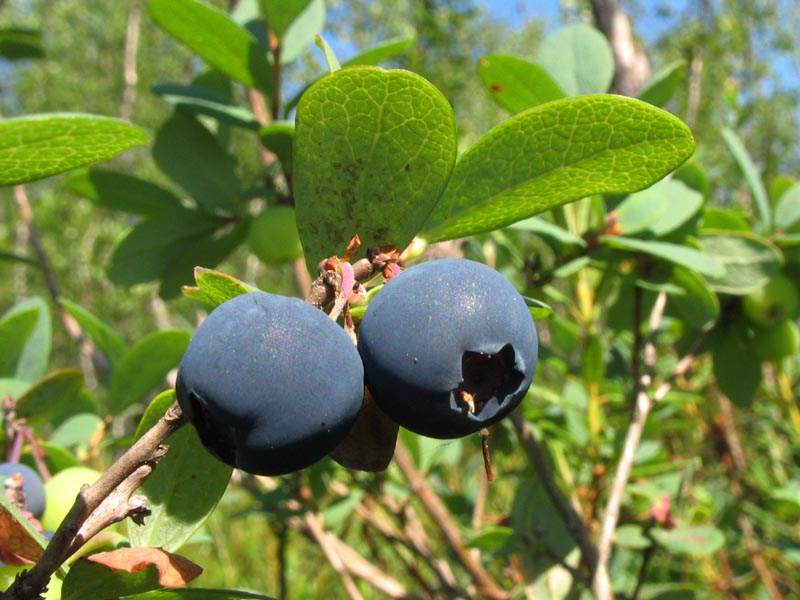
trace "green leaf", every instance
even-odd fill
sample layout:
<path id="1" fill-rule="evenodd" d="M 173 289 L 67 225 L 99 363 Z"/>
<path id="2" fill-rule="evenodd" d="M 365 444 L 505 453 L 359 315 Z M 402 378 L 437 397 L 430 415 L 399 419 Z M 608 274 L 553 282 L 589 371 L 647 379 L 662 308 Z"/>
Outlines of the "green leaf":
<path id="1" fill-rule="evenodd" d="M 190 112 L 178 108 L 160 128 L 156 136 L 152 151 L 154 160 L 161 170 L 182 187 L 197 203 L 200 208 L 212 213 L 220 210 L 235 214 L 242 210 L 238 200 L 239 184 L 235 171 L 235 161 L 219 144 L 216 137 L 203 126 Z"/>
<path id="2" fill-rule="evenodd" d="M 796 228 L 800 233 L 800 183 L 794 185 L 781 195 L 775 207 L 775 229 L 786 231 Z"/>
<path id="3" fill-rule="evenodd" d="M 309 6 L 311 0 L 284 0 L 281 2 L 262 2 L 261 7 L 268 26 L 278 39 L 282 39 L 289 27 Z"/>
<path id="4" fill-rule="evenodd" d="M 62 307 L 78 322 L 84 334 L 92 340 L 96 346 L 107 358 L 112 368 L 126 351 L 126 346 L 119 335 L 114 332 L 109 326 L 94 315 L 79 305 L 63 298 L 59 300 Z"/>
<path id="5" fill-rule="evenodd" d="M 194 275 L 197 286 L 203 293 L 205 299 L 211 306 L 216 307 L 237 296 L 248 293 L 256 289 L 227 274 L 209 269 L 198 267 L 194 271 Z"/>
<path id="6" fill-rule="evenodd" d="M 752 403 L 756 391 L 762 380 L 761 362 L 753 357 L 753 350 L 752 333 L 742 322 L 737 322 L 723 330 L 716 332 L 710 343 L 713 360 L 713 371 L 716 384 L 720 391 L 729 397 L 738 406 L 749 407 Z"/>
<path id="7" fill-rule="evenodd" d="M 143 565 L 142 569 L 132 573 L 125 571 L 112 569 L 104 565 L 81 558 L 73 563 L 63 582 L 61 593 L 61 600 L 102 600 L 127 596 L 160 588 L 158 568 L 154 565 Z"/>
<path id="8" fill-rule="evenodd" d="M 586 383 L 599 385 L 605 378 L 606 367 L 604 359 L 603 344 L 599 334 L 596 332 L 589 332 L 584 341 L 584 345 L 582 361 L 582 368 L 583 378 Z"/>
<path id="9" fill-rule="evenodd" d="M 167 372 L 178 364 L 189 342 L 191 335 L 188 330 L 175 329 L 157 331 L 149 334 L 134 345 L 120 358 L 111 376 L 108 393 L 108 407 L 111 415 L 118 415 L 127 407 L 140 400 L 155 387 L 162 385 Z"/>
<path id="10" fill-rule="evenodd" d="M 704 168 L 695 161 L 690 161 L 680 166 L 673 174 L 672 179 L 683 182 L 687 186 L 692 189 L 701 193 L 706 201 L 711 196 L 711 184 L 707 173 Z"/>
<path id="11" fill-rule="evenodd" d="M 274 598 L 250 592 L 230 590 L 192 588 L 180 588 L 182 589 L 164 590 L 158 590 L 132 596 L 126 596 L 124 600 L 275 600 Z"/>
<path id="12" fill-rule="evenodd" d="M 354 234 L 360 235 L 363 250 L 371 246 L 392 244 L 402 250 L 419 230 L 445 186 L 456 155 L 455 121 L 451 107 L 439 91 L 421 77 L 406 71 L 387 71 L 372 67 L 350 67 L 326 76 L 313 85 L 303 97 L 297 110 L 294 155 L 294 186 L 298 225 L 309 268 L 313 271 L 321 258 L 341 254 Z"/>
<path id="13" fill-rule="evenodd" d="M 674 310 L 690 326 L 698 329 L 705 330 L 716 322 L 720 313 L 720 305 L 718 297 L 711 289 L 707 282 L 693 269 L 677 267 L 673 270 L 671 281 L 686 292 L 681 295 L 674 295 L 669 298 L 668 310 Z"/>
<path id="14" fill-rule="evenodd" d="M 611 95 L 598 95 L 554 101 L 515 116 L 491 130 L 458 160 L 447 187 L 425 225 L 423 237 L 430 241 L 440 241 L 496 229 L 571 201 L 599 193 L 629 193 L 643 189 L 659 180 L 688 158 L 694 150 L 694 142 L 688 128 L 674 116 L 640 101 Z"/>
<path id="15" fill-rule="evenodd" d="M 195 85 L 162 84 L 153 86 L 152 91 L 174 106 L 183 108 L 197 114 L 205 115 L 216 119 L 220 122 L 256 131 L 260 128 L 260 124 L 253 113 L 248 109 L 237 105 L 225 96 Z"/>
<path id="16" fill-rule="evenodd" d="M 41 38 L 41 31 L 34 29 L 12 27 L 0 28 L 0 56 L 8 60 L 15 60 L 37 58 L 41 58 L 45 56 Z"/>
<path id="17" fill-rule="evenodd" d="M 552 307 L 542 301 L 531 298 L 524 297 L 525 302 L 533 319 L 537 321 L 548 318 L 553 312 Z"/>
<path id="18" fill-rule="evenodd" d="M 79 401 L 84 385 L 83 373 L 77 369 L 68 368 L 54 371 L 36 383 L 17 399 L 16 406 L 16 413 L 18 417 L 26 419 L 30 425 L 37 427 L 45 423 L 57 424 L 80 409 L 84 408 Z"/>
<path id="19" fill-rule="evenodd" d="M 662 180 L 649 188 L 630 195 L 617 206 L 617 219 L 623 235 L 647 234 L 656 237 L 662 237 L 670 233 L 685 223 L 701 208 L 704 200 L 702 194 L 688 187 L 680 181 Z"/>
<path id="20" fill-rule="evenodd" d="M 667 65 L 656 73 L 639 93 L 638 97 L 643 101 L 659 107 L 664 106 L 672 97 L 685 78 L 685 70 L 686 64 L 684 60 L 677 60 Z"/>
<path id="21" fill-rule="evenodd" d="M 377 65 L 393 58 L 401 54 L 413 45 L 416 39 L 414 36 L 404 36 L 387 40 L 360 53 L 341 63 L 341 67 L 356 66 L 362 66 Z"/>
<path id="22" fill-rule="evenodd" d="M 24 337 L 24 344 L 19 355 L 14 377 L 31 382 L 35 381 L 45 374 L 50 358 L 52 342 L 52 323 L 50 310 L 46 301 L 42 297 L 35 296 L 23 300 L 19 302 L 6 312 L 4 319 L 20 311 L 26 311 L 33 308 L 38 309 L 38 317 L 30 334 Z"/>
<path id="23" fill-rule="evenodd" d="M 712 554 L 721 548 L 725 542 L 725 536 L 720 530 L 712 526 L 694 526 L 690 527 L 678 527 L 669 530 L 657 528 L 652 530 L 651 535 L 658 544 L 668 550 L 676 553 L 707 556 Z"/>
<path id="24" fill-rule="evenodd" d="M 477 66 L 477 73 L 484 87 L 492 98 L 501 106 L 514 114 L 550 101 L 564 98 L 564 93 L 545 69 L 536 64 L 516 56 L 499 54 L 490 54 L 479 59 Z"/>
<path id="25" fill-rule="evenodd" d="M 721 131 L 724 140 L 742 172 L 754 200 L 763 230 L 767 231 L 771 229 L 772 223 L 768 196 L 759 172 L 747 150 L 735 132 L 724 126 Z"/>
<path id="26" fill-rule="evenodd" d="M 0 398 L 7 396 L 10 396 L 13 400 L 26 392 L 31 386 L 30 382 L 10 377 L 0 377 Z"/>
<path id="27" fill-rule="evenodd" d="M 545 39 L 539 48 L 538 63 L 548 71 L 567 96 L 603 93 L 608 90 L 613 79 L 614 69 L 613 53 L 607 40 L 597 29 L 586 24 L 579 23 L 559 29 Z"/>
<path id="28" fill-rule="evenodd" d="M 174 553 L 200 528 L 223 494 L 233 469 L 216 459 L 205 449 L 192 426 L 184 426 L 166 440 L 170 450 L 138 491 L 148 497 L 148 507 L 152 512 L 144 526 L 138 526 L 129 521 L 128 532 L 132 545 L 159 547 Z M 160 417 L 175 400 L 174 391 L 170 390 L 158 396 L 148 408 L 137 431 L 137 435 L 141 435 Z"/>
<path id="29" fill-rule="evenodd" d="M 530 231 L 542 237 L 552 239 L 562 244 L 576 246 L 580 248 L 586 248 L 586 243 L 584 239 L 562 228 L 539 217 L 532 217 L 512 224 L 509 228 L 526 231 Z"/>
<path id="30" fill-rule="evenodd" d="M 259 134 L 262 145 L 276 155 L 280 161 L 285 174 L 292 174 L 294 169 L 293 162 L 293 149 L 294 133 L 295 127 L 293 123 L 282 121 L 276 121 L 267 125 L 260 129 Z"/>
<path id="31" fill-rule="evenodd" d="M 375 66 L 403 52 L 415 42 L 415 38 L 412 36 L 387 41 L 352 57 L 341 63 L 341 67 L 358 66 Z M 284 110 L 287 115 L 297 105 L 300 99 L 311 85 L 311 83 L 297 93 L 286 105 Z"/>
<path id="32" fill-rule="evenodd" d="M 652 541 L 643 534 L 643 528 L 639 525 L 629 524 L 619 526 L 614 533 L 614 541 L 617 546 L 626 548 L 630 548 L 640 550 L 648 547 L 652 545 Z"/>
<path id="33" fill-rule="evenodd" d="M 556 564 L 559 559 L 563 560 L 575 547 L 574 539 L 570 536 L 562 519 L 554 507 L 541 482 L 535 477 L 524 478 L 516 489 L 510 516 L 510 526 L 521 538 L 530 543 L 522 557 L 535 572 L 544 572 Z M 547 552 L 533 551 L 547 548 Z"/>
<path id="34" fill-rule="evenodd" d="M 243 83 L 247 86 L 260 89 L 269 97 L 273 86 L 272 68 L 263 49 L 252 35 L 233 21 L 224 13 L 198 0 L 150 0 L 150 12 L 157 24 L 174 37 L 195 52 L 208 63 L 232 78 Z"/>
<path id="35" fill-rule="evenodd" d="M 70 448 L 80 445 L 88 445 L 93 437 L 104 427 L 104 422 L 96 412 L 85 412 L 78 413 L 64 420 L 55 430 L 48 440 L 53 444 L 65 448 Z M 59 459 L 68 466 L 73 466 L 72 463 L 66 462 L 63 456 Z M 76 459 L 74 465 L 80 464 Z"/>
<path id="36" fill-rule="evenodd" d="M 296 58 L 313 43 L 316 37 L 324 29 L 326 12 L 324 0 L 311 0 L 310 2 L 306 2 L 307 6 L 298 16 L 291 21 L 281 40 L 281 49 L 280 60 L 281 64 L 287 64 Z M 273 2 L 265 4 L 279 5 L 283 3 Z"/>
<path id="37" fill-rule="evenodd" d="M 780 270 L 783 260 L 781 253 L 774 245 L 764 238 L 750 232 L 704 230 L 698 240 L 699 245 L 704 254 L 712 256 L 725 265 L 725 271 L 721 274 L 709 274 L 708 282 L 712 289 L 719 292 L 737 295 L 744 295 L 762 286 L 769 278 Z"/>
<path id="38" fill-rule="evenodd" d="M 108 159 L 130 148 L 144 144 L 148 141 L 144 130 L 121 120 L 91 115 L 59 113 L 20 117 L 0 121 L 0 187 L 33 181 Z"/>
<path id="39" fill-rule="evenodd" d="M 182 287 L 191 281 L 194 267 L 200 264 L 210 267 L 215 267 L 246 239 L 251 220 L 245 219 L 231 226 L 225 226 L 214 231 L 213 236 L 200 236 L 192 239 L 188 239 L 183 247 L 183 252 L 178 251 L 171 257 L 161 281 L 159 288 L 159 295 L 165 299 L 169 299 L 180 294 Z"/>
<path id="40" fill-rule="evenodd" d="M 512 527 L 498 526 L 489 526 L 483 528 L 480 532 L 469 538 L 465 543 L 465 547 L 470 548 L 475 548 L 483 552 L 498 553 L 509 553 L 521 551 L 525 548 L 524 544 L 518 533 Z"/>
<path id="41" fill-rule="evenodd" d="M 74 192 L 90 200 L 96 205 L 123 212 L 151 216 L 181 207 L 180 199 L 167 190 L 157 185 L 134 176 L 119 172 L 97 169 L 87 169 L 71 174 L 67 182 L 69 188 Z"/>
<path id="42" fill-rule="evenodd" d="M 189 245 L 196 242 L 209 243 L 212 236 L 221 226 L 220 220 L 213 216 L 193 210 L 179 209 L 166 214 L 149 217 L 137 225 L 122 241 L 115 250 L 108 272 L 111 281 L 119 285 L 131 285 L 156 280 L 166 276 L 170 269 L 171 263 L 179 258 L 194 258 L 187 255 Z"/>
<path id="43" fill-rule="evenodd" d="M 36 325 L 40 311 L 39 307 L 29 307 L 29 308 L 8 313 L 0 321 L 0 377 L 17 378 L 17 372 L 26 344 Z"/>
<path id="44" fill-rule="evenodd" d="M 316 44 L 322 51 L 330 74 L 341 69 L 341 65 L 334 51 L 324 38 L 319 34 L 315 39 Z"/>
<path id="45" fill-rule="evenodd" d="M 600 242 L 609 247 L 636 252 L 641 252 L 690 269 L 709 277 L 716 276 L 722 276 L 725 272 L 725 265 L 718 257 L 683 245 L 619 236 L 601 236 Z"/>
<path id="46" fill-rule="evenodd" d="M 751 228 L 747 220 L 737 212 L 728 209 L 716 207 L 704 207 L 701 225 L 701 232 L 705 230 L 721 230 L 744 231 L 750 231 Z"/>

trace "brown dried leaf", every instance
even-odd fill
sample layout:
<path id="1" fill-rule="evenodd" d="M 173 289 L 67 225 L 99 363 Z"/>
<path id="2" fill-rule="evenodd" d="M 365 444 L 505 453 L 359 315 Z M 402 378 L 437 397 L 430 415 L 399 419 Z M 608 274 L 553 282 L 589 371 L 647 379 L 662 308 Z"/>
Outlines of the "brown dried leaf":
<path id="1" fill-rule="evenodd" d="M 36 520 L 29 513 L 25 514 L 10 503 L 4 496 L 0 505 L 0 550 L 3 554 L 3 562 L 11 564 L 10 557 L 15 556 L 27 561 L 35 562 L 40 558 L 43 552 L 43 537 L 37 538 L 36 527 L 41 528 Z M 24 562 L 15 562 L 12 564 L 24 564 Z M 22 523 L 23 518 L 29 525 Z"/>
<path id="2" fill-rule="evenodd" d="M 175 588 L 184 586 L 202 573 L 203 568 L 184 557 L 163 550 L 159 548 L 143 547 L 135 547 L 133 548 L 122 548 L 112 551 L 99 553 L 88 556 L 87 560 L 100 564 L 112 569 L 134 573 L 142 570 L 151 565 L 155 565 L 159 573 L 159 584 L 164 587 Z"/>

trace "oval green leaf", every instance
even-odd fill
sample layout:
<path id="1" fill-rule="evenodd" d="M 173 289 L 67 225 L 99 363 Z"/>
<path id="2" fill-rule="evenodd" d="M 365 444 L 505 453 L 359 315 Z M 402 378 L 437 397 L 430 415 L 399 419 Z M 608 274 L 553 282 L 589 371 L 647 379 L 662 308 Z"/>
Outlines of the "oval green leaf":
<path id="1" fill-rule="evenodd" d="M 160 186 L 134 176 L 119 172 L 97 169 L 89 169 L 72 173 L 68 179 L 68 187 L 74 192 L 88 199 L 98 206 L 129 213 L 151 216 L 181 207 L 179 198 Z"/>
<path id="2" fill-rule="evenodd" d="M 215 270 L 198 267 L 194 271 L 194 275 L 197 286 L 196 288 L 189 288 L 200 291 L 203 296 L 194 295 L 200 298 L 211 307 L 216 307 L 233 298 L 239 295 L 246 294 L 256 289 L 227 274 Z M 192 298 L 192 293 L 188 295 Z"/>
<path id="3" fill-rule="evenodd" d="M 201 259 L 189 253 L 189 247 L 195 243 L 210 244 L 213 234 L 221 225 L 220 220 L 208 214 L 182 208 L 160 215 L 151 216 L 139 223 L 120 243 L 115 250 L 107 273 L 112 282 L 119 285 L 132 285 L 162 278 L 169 273 L 171 264 L 178 259 L 190 259 L 194 264 L 190 265 L 186 276 L 187 280 L 191 277 L 191 268 Z"/>
<path id="4" fill-rule="evenodd" d="M 457 143 L 453 111 L 444 96 L 426 80 L 410 72 L 369 67 L 350 67 L 325 76 L 310 88 L 301 100 L 297 111 L 294 153 L 294 187 L 299 231 L 309 266 L 313 271 L 321 258 L 342 253 L 354 234 L 360 235 L 363 250 L 371 246 L 393 244 L 402 250 L 419 230 L 445 186 L 455 160 Z"/>
<path id="5" fill-rule="evenodd" d="M 38 310 L 38 315 L 35 321 L 32 331 L 21 339 L 12 340 L 12 344 L 17 343 L 23 343 L 18 355 L 11 352 L 11 356 L 17 356 L 16 370 L 13 376 L 30 382 L 34 382 L 45 374 L 50 358 L 52 342 L 52 323 L 50 310 L 47 302 L 39 296 L 33 296 L 19 302 L 6 312 L 4 319 L 20 312 L 32 309 Z M 0 364 L 4 363 L 5 358 L 0 360 Z M 0 373 L 5 372 L 0 368 Z"/>
<path id="6" fill-rule="evenodd" d="M 484 87 L 492 98 L 501 106 L 514 114 L 550 101 L 564 98 L 564 93 L 546 70 L 534 63 L 513 55 L 491 54 L 480 58 L 477 64 L 477 73 Z"/>
<path id="7" fill-rule="evenodd" d="M 55 425 L 59 423 L 69 416 L 87 408 L 80 400 L 84 384 L 83 374 L 80 370 L 68 368 L 55 371 L 38 381 L 21 396 L 17 399 L 16 408 L 16 413 L 18 417 L 26 419 L 30 425 L 35 426 L 48 423 Z"/>
<path id="8" fill-rule="evenodd" d="M 684 81 L 686 62 L 683 60 L 678 60 L 669 64 L 657 72 L 645 86 L 638 95 L 639 99 L 659 107 L 664 105 L 671 99 L 678 87 Z"/>
<path id="9" fill-rule="evenodd" d="M 81 558 L 73 563 L 64 580 L 61 592 L 61 600 L 104 600 L 109 598 L 126 597 L 136 594 L 160 588 L 158 568 L 154 565 L 141 564 L 141 569 L 133 572 L 109 568 L 105 565 L 97 563 Z"/>
<path id="10" fill-rule="evenodd" d="M 602 236 L 600 239 L 601 243 L 614 248 L 636 252 L 641 252 L 690 269 L 709 277 L 715 276 L 720 278 L 725 272 L 725 266 L 721 260 L 714 256 L 684 245 L 619 236 Z"/>
<path id="11" fill-rule="evenodd" d="M 239 106 L 223 95 L 196 85 L 163 84 L 152 87 L 152 91 L 160 96 L 167 102 L 177 107 L 183 107 L 197 114 L 209 116 L 216 119 L 220 122 L 252 130 L 259 130 L 260 124 L 250 109 Z"/>
<path id="12" fill-rule="evenodd" d="M 184 189 L 197 203 L 200 208 L 211 213 L 222 211 L 235 214 L 242 210 L 238 200 L 240 186 L 235 170 L 235 161 L 220 145 L 216 137 L 198 121 L 196 117 L 184 109 L 177 109 L 158 130 L 152 149 L 153 158 L 160 169 Z"/>
<path id="13" fill-rule="evenodd" d="M 17 310 L 6 314 L 0 321 L 0 377 L 19 378 L 17 374 L 19 364 L 27 342 L 35 328 L 40 311 L 38 307 L 30 307 L 24 310 Z"/>
<path id="14" fill-rule="evenodd" d="M 223 494 L 230 478 L 232 468 L 213 457 L 202 444 L 193 427 L 184 426 L 166 440 L 170 450 L 138 491 L 148 497 L 148 507 L 152 512 L 142 527 L 128 521 L 128 533 L 132 546 L 145 546 L 160 547 L 170 552 L 175 552 L 200 528 Z M 155 423 L 175 400 L 174 390 L 168 390 L 155 398 L 146 411 L 137 430 L 138 438 Z"/>
<path id="15" fill-rule="evenodd" d="M 705 330 L 714 324 L 720 316 L 720 304 L 717 295 L 713 292 L 708 284 L 696 271 L 689 268 L 676 267 L 672 272 L 671 282 L 683 289 L 684 293 L 671 296 L 668 305 L 668 310 L 673 310 L 690 326 L 698 329 Z"/>
<path id="16" fill-rule="evenodd" d="M 662 547 L 673 552 L 685 554 L 706 556 L 712 554 L 721 548 L 725 542 L 724 534 L 717 528 L 710 526 L 694 526 L 690 527 L 680 527 L 668 530 L 658 528 L 651 531 L 652 538 Z"/>
<path id="17" fill-rule="evenodd" d="M 148 139 L 144 131 L 133 125 L 121 120 L 91 115 L 56 113 L 21 117 L 0 121 L 0 186 L 14 185 L 33 181 L 108 159 L 128 149 L 147 143 Z"/>
<path id="18" fill-rule="evenodd" d="M 603 93 L 609 89 L 614 75 L 614 60 L 611 48 L 605 37 L 595 28 L 587 24 L 579 23 L 559 29 L 545 39 L 539 49 L 537 62 L 547 70 L 567 96 Z"/>
<path id="19" fill-rule="evenodd" d="M 174 329 L 154 332 L 146 336 L 127 351 L 119 360 L 112 374 L 109 386 L 107 404 L 111 414 L 116 415 L 132 404 L 140 400 L 154 388 L 162 384 L 166 373 L 178 364 L 189 342 L 191 335 L 188 330 Z"/>
<path id="20" fill-rule="evenodd" d="M 668 113 L 637 100 L 609 95 L 598 95 L 554 101 L 517 115 L 491 130 L 458 160 L 447 187 L 425 225 L 423 237 L 430 241 L 440 241 L 496 229 L 571 201 L 599 193 L 629 193 L 643 189 L 661 179 L 691 156 L 695 146 L 691 133 L 684 123 Z"/>
<path id="21" fill-rule="evenodd" d="M 776 229 L 786 231 L 796 229 L 800 232 L 800 201 L 800 183 L 794 185 L 781 195 L 775 207 L 775 225 Z"/>
<path id="22" fill-rule="evenodd" d="M 293 162 L 294 123 L 283 121 L 275 121 L 261 128 L 259 132 L 260 139 L 263 146 L 275 154 L 279 160 L 284 171 L 288 175 L 292 174 L 294 169 Z"/>
<path id="23" fill-rule="evenodd" d="M 779 249 L 766 239 L 750 232 L 705 230 L 697 240 L 704 254 L 712 256 L 725 265 L 725 271 L 721 274 L 709 274 L 708 282 L 712 289 L 718 292 L 736 295 L 744 295 L 762 286 L 769 278 L 780 270 L 783 262 L 783 257 Z"/>
<path id="24" fill-rule="evenodd" d="M 84 334 L 92 340 L 96 346 L 107 358 L 112 368 L 125 352 L 126 347 L 120 336 L 96 316 L 77 304 L 65 299 L 60 299 L 59 303 L 79 324 Z"/>
<path id="25" fill-rule="evenodd" d="M 249 32 L 237 24 L 224 12 L 197 0 L 151 0 L 149 6 L 151 14 L 158 25 L 220 71 L 250 87 L 258 88 L 269 95 L 273 86 L 272 76 L 273 70 L 263 49 Z"/>
<path id="26" fill-rule="evenodd" d="M 657 238 L 667 235 L 688 221 L 703 205 L 703 195 L 679 181 L 671 180 L 663 180 L 647 189 L 630 195 L 617 206 L 617 220 L 623 235 L 646 234 Z"/>

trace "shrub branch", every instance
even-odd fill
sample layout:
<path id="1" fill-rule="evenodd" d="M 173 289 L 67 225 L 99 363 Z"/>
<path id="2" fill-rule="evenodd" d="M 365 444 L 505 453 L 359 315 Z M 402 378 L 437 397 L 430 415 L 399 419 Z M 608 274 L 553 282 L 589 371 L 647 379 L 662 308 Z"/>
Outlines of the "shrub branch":
<path id="1" fill-rule="evenodd" d="M 186 422 L 180 407 L 175 402 L 160 420 L 138 440 L 93 484 L 82 489 L 69 512 L 57 529 L 39 561 L 28 571 L 21 574 L 7 591 L 0 594 L 0 600 L 30 600 L 38 597 L 45 591 L 51 577 L 66 560 L 95 534 L 106 527 L 129 516 L 136 519 L 142 516 L 144 507 L 141 497 L 131 495 L 150 473 L 157 463 L 166 453 L 168 448 L 162 443 Z"/>

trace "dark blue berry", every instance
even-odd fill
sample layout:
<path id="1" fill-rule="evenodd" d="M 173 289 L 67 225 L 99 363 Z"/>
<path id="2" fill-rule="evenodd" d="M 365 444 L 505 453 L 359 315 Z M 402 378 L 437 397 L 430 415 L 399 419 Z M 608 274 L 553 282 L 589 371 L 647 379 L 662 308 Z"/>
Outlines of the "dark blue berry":
<path id="1" fill-rule="evenodd" d="M 0 479 L 4 480 L 10 476 L 18 474 L 22 480 L 22 485 L 21 489 L 24 501 L 24 509 L 31 513 L 38 518 L 44 513 L 46 502 L 46 496 L 43 483 L 38 473 L 31 468 L 24 464 L 18 463 L 2 463 L 0 466 Z"/>
<path id="2" fill-rule="evenodd" d="M 520 403 L 532 381 L 538 357 L 538 343 L 535 325 L 523 298 L 501 274 L 483 264 L 463 259 L 441 259 L 411 267 L 389 281 L 371 300 L 360 326 L 358 347 L 363 361 L 367 386 L 383 411 L 403 427 L 426 436 L 438 438 L 456 438 L 475 432 L 503 418 Z"/>
<path id="3" fill-rule="evenodd" d="M 328 454 L 345 438 L 363 402 L 363 368 L 358 354 L 348 335 L 323 312 L 300 300 L 255 291 L 232 299 L 216 308 L 200 326 L 191 340 L 180 365 L 177 386 L 178 401 L 207 448 L 225 463 L 254 474 L 275 475 L 297 471 L 316 462 Z"/>

